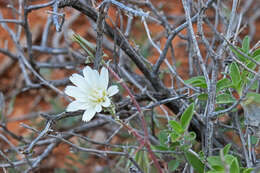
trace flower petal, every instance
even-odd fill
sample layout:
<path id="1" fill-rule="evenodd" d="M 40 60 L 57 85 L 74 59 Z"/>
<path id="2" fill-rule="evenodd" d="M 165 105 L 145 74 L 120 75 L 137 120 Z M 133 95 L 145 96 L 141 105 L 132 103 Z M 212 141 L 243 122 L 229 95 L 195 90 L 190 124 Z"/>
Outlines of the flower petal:
<path id="1" fill-rule="evenodd" d="M 103 107 L 99 104 L 98 103 L 95 107 L 95 111 L 97 112 L 101 112 L 102 108 Z"/>
<path id="2" fill-rule="evenodd" d="M 105 97 L 105 100 L 102 104 L 103 107 L 109 107 L 111 103 L 109 98 L 107 97 Z"/>
<path id="3" fill-rule="evenodd" d="M 66 111 L 71 112 L 78 111 L 79 110 L 83 110 L 87 108 L 88 106 L 88 104 L 83 102 L 80 102 L 76 100 L 76 101 L 71 102 L 68 106 L 67 105 Z"/>
<path id="4" fill-rule="evenodd" d="M 67 95 L 72 97 L 77 98 L 79 96 L 85 95 L 84 94 L 84 92 L 77 87 L 75 86 L 70 85 L 66 87 L 64 91 Z"/>
<path id="5" fill-rule="evenodd" d="M 86 93 L 83 92 L 79 87 L 73 86 L 68 86 L 66 87 L 64 92 L 69 96 L 73 97 L 82 101 L 86 100 L 87 96 L 86 98 Z"/>
<path id="6" fill-rule="evenodd" d="M 89 74 L 89 71 L 92 70 L 89 66 L 86 66 L 83 70 L 83 75 L 86 79 Z"/>
<path id="7" fill-rule="evenodd" d="M 109 97 L 114 95 L 119 92 L 118 86 L 114 85 L 109 87 L 107 93 L 108 91 L 108 95 Z"/>
<path id="8" fill-rule="evenodd" d="M 109 78 L 109 76 L 107 68 L 103 67 L 102 68 L 100 74 L 100 80 L 99 78 L 100 84 L 100 86 L 103 88 L 101 89 L 105 89 L 106 90 L 108 86 Z"/>
<path id="9" fill-rule="evenodd" d="M 89 89 L 88 83 L 86 81 L 84 77 L 78 74 L 74 74 L 70 77 L 70 81 L 75 85 L 82 89 L 82 90 L 87 92 Z"/>
<path id="10" fill-rule="evenodd" d="M 95 109 L 92 107 L 89 108 L 85 111 L 83 115 L 82 120 L 86 122 L 90 121 L 94 116 L 96 113 Z"/>
<path id="11" fill-rule="evenodd" d="M 88 66 L 83 69 L 83 74 L 87 82 L 90 86 L 94 87 L 94 88 L 98 86 L 99 75 L 97 71 L 95 70 L 93 70 Z"/>

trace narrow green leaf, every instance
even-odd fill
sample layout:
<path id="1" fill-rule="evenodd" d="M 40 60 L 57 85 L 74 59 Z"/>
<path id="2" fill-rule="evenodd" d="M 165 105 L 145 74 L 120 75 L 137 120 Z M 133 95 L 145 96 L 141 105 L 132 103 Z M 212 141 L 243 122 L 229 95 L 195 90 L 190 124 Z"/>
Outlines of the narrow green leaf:
<path id="1" fill-rule="evenodd" d="M 84 43 L 80 41 L 82 40 L 79 40 L 75 39 L 75 43 L 76 41 L 86 52 L 92 59 L 94 58 L 94 54 L 83 44 Z"/>
<path id="2" fill-rule="evenodd" d="M 221 165 L 216 165 L 212 166 L 212 169 L 214 169 L 214 171 L 219 172 L 223 172 L 224 173 L 223 170 L 224 172 L 224 167 Z"/>
<path id="3" fill-rule="evenodd" d="M 168 151 L 170 149 L 168 147 L 164 146 L 152 146 L 152 149 L 163 151 Z"/>
<path id="4" fill-rule="evenodd" d="M 205 77 L 203 76 L 195 76 L 197 77 L 193 77 L 185 81 L 186 84 L 189 84 L 195 87 L 207 88 L 207 83 L 206 85 Z"/>
<path id="5" fill-rule="evenodd" d="M 242 48 L 247 55 L 250 49 L 250 40 L 249 36 L 245 36 L 242 43 Z"/>
<path id="6" fill-rule="evenodd" d="M 204 170 L 205 166 L 203 162 L 195 155 L 192 153 L 188 151 L 186 153 L 185 151 L 185 156 L 190 165 L 192 165 L 193 168 L 197 171 L 199 172 L 197 173 L 204 173 Z"/>
<path id="7" fill-rule="evenodd" d="M 235 159 L 237 159 L 232 155 L 228 154 L 224 156 L 225 163 L 229 165 L 231 165 L 234 160 Z"/>
<path id="8" fill-rule="evenodd" d="M 231 164 L 230 167 L 230 173 L 240 173 L 240 169 L 239 164 L 237 158 L 234 158 L 234 159 Z"/>
<path id="9" fill-rule="evenodd" d="M 73 39 L 75 39 L 75 41 L 79 41 L 85 45 L 87 47 L 93 52 L 97 49 L 96 48 L 95 44 L 92 43 L 88 41 L 82 37 L 78 34 L 73 34 Z"/>
<path id="10" fill-rule="evenodd" d="M 260 55 L 260 48 L 256 50 L 252 53 L 253 57 L 255 57 L 259 55 Z"/>
<path id="11" fill-rule="evenodd" d="M 144 172 L 150 172 L 149 159 L 147 153 L 148 152 L 142 151 L 138 151 L 135 156 L 135 160 L 138 164 L 143 171 L 144 169 Z"/>
<path id="12" fill-rule="evenodd" d="M 256 56 L 251 57 L 255 60 L 255 61 L 260 62 L 260 54 Z"/>
<path id="13" fill-rule="evenodd" d="M 234 61 L 230 66 L 229 70 L 231 79 L 232 80 L 232 84 L 236 87 L 234 88 L 238 88 L 238 85 L 241 80 L 240 71 L 238 66 Z"/>
<path id="14" fill-rule="evenodd" d="M 236 101 L 231 95 L 232 94 L 224 93 L 219 95 L 216 97 L 216 103 L 219 104 L 227 104 L 232 103 Z"/>
<path id="15" fill-rule="evenodd" d="M 244 170 L 243 169 L 243 173 L 250 173 L 255 169 L 252 168 L 248 168 Z"/>
<path id="16" fill-rule="evenodd" d="M 181 124 L 183 129 L 187 129 L 189 125 L 193 115 L 194 109 L 194 103 L 192 103 L 184 112 L 181 117 Z"/>
<path id="17" fill-rule="evenodd" d="M 223 150 L 223 154 L 226 155 L 227 155 L 231 147 L 231 144 L 227 144 L 222 150 Z"/>

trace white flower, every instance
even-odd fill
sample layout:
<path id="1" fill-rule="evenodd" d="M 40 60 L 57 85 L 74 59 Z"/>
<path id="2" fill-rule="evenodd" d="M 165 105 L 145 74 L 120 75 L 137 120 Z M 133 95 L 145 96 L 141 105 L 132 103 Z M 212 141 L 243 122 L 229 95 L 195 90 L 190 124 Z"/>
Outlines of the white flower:
<path id="1" fill-rule="evenodd" d="M 67 86 L 65 89 L 65 93 L 70 96 L 75 98 L 75 101 L 71 102 L 67 107 L 66 111 L 71 112 L 79 110 L 85 110 L 82 120 L 87 122 L 91 120 L 97 112 L 101 112 L 103 106 L 104 107 L 109 107 L 111 104 L 110 97 L 114 95 L 119 91 L 117 86 L 115 85 L 108 88 L 109 78 L 108 70 L 104 67 L 102 67 L 100 74 L 99 74 L 97 70 L 93 70 L 88 66 L 83 69 L 83 76 L 82 76 L 78 74 L 74 74 L 70 77 L 70 81 L 77 86 Z"/>

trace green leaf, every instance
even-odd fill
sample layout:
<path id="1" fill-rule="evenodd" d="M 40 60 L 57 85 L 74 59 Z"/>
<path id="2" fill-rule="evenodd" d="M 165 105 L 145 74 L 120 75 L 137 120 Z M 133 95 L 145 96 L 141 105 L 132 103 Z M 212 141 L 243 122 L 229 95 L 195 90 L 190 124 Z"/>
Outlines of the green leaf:
<path id="1" fill-rule="evenodd" d="M 207 173 L 227 173 L 224 171 L 220 171 L 210 170 L 212 171 L 207 171 Z"/>
<path id="2" fill-rule="evenodd" d="M 235 89 L 239 87 L 238 84 L 239 84 L 241 80 L 240 71 L 238 66 L 234 61 L 230 66 L 229 72 L 230 70 L 230 75 L 232 82 L 233 86 L 234 84 Z"/>
<path id="3" fill-rule="evenodd" d="M 244 63 L 248 62 L 248 59 L 246 58 L 242 55 L 236 50 L 232 47 L 230 47 L 231 51 L 235 54 L 238 59 Z M 241 48 L 239 47 L 235 47 L 238 49 L 242 52 L 243 52 L 245 51 Z"/>
<path id="4" fill-rule="evenodd" d="M 245 69 L 244 69 L 241 76 L 242 76 L 242 80 L 246 80 L 247 76 L 248 78 L 250 73 L 251 74 L 254 76 L 254 74 L 253 74 L 247 70 Z M 257 64 L 256 65 L 253 61 L 249 61 L 246 65 L 248 68 L 254 70 L 255 69 Z M 257 56 L 252 58 L 257 62 L 259 62 L 260 60 L 260 55 Z"/>
<path id="5" fill-rule="evenodd" d="M 219 95 L 216 97 L 216 103 L 219 104 L 227 104 L 232 103 L 236 101 L 236 99 L 235 99 L 230 95 L 232 94 L 224 93 Z"/>
<path id="6" fill-rule="evenodd" d="M 179 139 L 178 141 L 172 142 L 171 140 L 170 146 L 168 150 L 172 150 L 173 151 L 177 150 L 177 148 L 179 148 L 181 144 Z"/>
<path id="7" fill-rule="evenodd" d="M 251 86 L 250 90 L 256 90 L 258 87 L 258 81 L 256 81 L 258 80 L 254 81 L 253 85 Z"/>
<path id="8" fill-rule="evenodd" d="M 207 83 L 206 85 L 205 77 L 203 76 L 195 76 L 197 77 L 193 77 L 185 81 L 185 83 L 191 85 L 195 87 L 207 88 Z"/>
<path id="9" fill-rule="evenodd" d="M 226 155 L 227 155 L 231 147 L 231 144 L 227 144 L 222 150 L 223 150 L 223 154 Z"/>
<path id="10" fill-rule="evenodd" d="M 232 86 L 232 85 L 231 81 L 227 78 L 222 78 L 224 79 L 219 80 L 216 85 L 216 91 L 217 93 L 222 90 L 226 88 L 228 88 Z"/>
<path id="11" fill-rule="evenodd" d="M 250 173 L 255 169 L 252 168 L 248 168 L 244 170 L 243 169 L 243 173 Z"/>
<path id="12" fill-rule="evenodd" d="M 237 158 L 234 158 L 230 166 L 230 173 L 240 173 L 240 169 L 239 164 Z"/>
<path id="13" fill-rule="evenodd" d="M 168 163 L 168 167 L 171 172 L 175 171 L 179 166 L 180 162 L 177 160 L 172 160 Z"/>
<path id="14" fill-rule="evenodd" d="M 168 139 L 168 135 L 166 131 L 162 130 L 163 131 L 160 131 L 158 136 L 159 140 L 161 146 L 166 146 L 166 143 Z"/>
<path id="15" fill-rule="evenodd" d="M 224 156 L 225 163 L 231 165 L 234 159 L 237 159 L 232 155 L 228 154 Z"/>
<path id="16" fill-rule="evenodd" d="M 153 149 L 163 151 L 168 151 L 170 149 L 168 147 L 164 146 L 152 146 Z"/>
<path id="17" fill-rule="evenodd" d="M 188 151 L 186 153 L 185 151 L 185 156 L 190 165 L 192 165 L 193 168 L 200 173 L 204 173 L 204 170 L 205 166 L 203 162 L 195 155 L 192 153 Z"/>
<path id="18" fill-rule="evenodd" d="M 257 62 L 260 62 L 260 55 L 258 55 L 256 56 L 251 57 Z M 254 63 L 256 65 L 253 61 L 252 63 Z M 250 69 L 250 66 L 248 66 L 249 67 Z M 252 69 L 253 68 L 251 68 L 251 69 Z"/>
<path id="19" fill-rule="evenodd" d="M 206 101 L 208 98 L 208 94 L 204 93 L 198 95 L 198 99 L 202 101 Z"/>
<path id="20" fill-rule="evenodd" d="M 250 49 L 250 40 L 249 36 L 245 36 L 242 43 L 242 48 L 246 54 L 248 54 Z"/>
<path id="21" fill-rule="evenodd" d="M 143 151 L 138 151 L 136 154 L 134 160 L 135 158 L 135 160 L 143 171 L 146 172 L 150 172 L 150 168 L 149 164 L 150 165 L 148 156 L 147 152 Z"/>
<path id="22" fill-rule="evenodd" d="M 189 125 L 192 118 L 192 117 L 194 110 L 194 103 L 192 103 L 184 112 L 181 117 L 180 122 L 181 120 L 181 124 L 183 129 L 187 129 Z"/>
<path id="23" fill-rule="evenodd" d="M 248 92 L 246 96 L 246 101 L 244 103 L 245 105 L 254 104 L 257 106 L 259 106 L 260 104 L 260 94 L 253 92 Z"/>
<path id="24" fill-rule="evenodd" d="M 181 136 L 181 135 L 177 133 L 174 131 L 170 133 L 171 141 L 171 142 L 175 142 L 179 141 L 179 140 Z"/>
<path id="25" fill-rule="evenodd" d="M 236 89 L 240 97 L 242 94 L 243 88 L 245 84 L 246 81 L 242 80 L 238 83 L 238 84 Z"/>
<path id="26" fill-rule="evenodd" d="M 190 141 L 192 141 L 196 139 L 196 133 L 194 132 L 189 132 L 188 135 L 185 135 L 185 140 Z"/>
<path id="27" fill-rule="evenodd" d="M 210 166 L 214 167 L 215 166 L 219 167 L 219 166 L 224 169 L 223 164 L 219 156 L 211 156 L 207 158 L 207 160 L 210 165 Z"/>
<path id="28" fill-rule="evenodd" d="M 83 44 L 85 44 L 83 45 L 90 49 L 90 51 L 95 52 L 96 48 L 95 44 L 92 43 L 88 41 L 82 37 L 78 34 L 75 34 L 74 32 L 73 37 L 72 39 L 77 42 L 79 42 Z"/>
<path id="29" fill-rule="evenodd" d="M 77 34 L 73 34 L 73 41 L 77 42 L 87 53 L 92 59 L 93 60 L 94 58 L 94 54 L 90 51 L 92 51 L 92 47 L 88 44 L 89 42 L 79 35 Z"/>
<path id="30" fill-rule="evenodd" d="M 216 165 L 212 166 L 212 170 L 213 169 L 216 171 L 224 171 L 224 169 L 223 165 Z"/>
<path id="31" fill-rule="evenodd" d="M 250 141 L 251 139 L 251 143 L 252 145 L 256 145 L 258 142 L 259 141 L 258 137 L 254 136 L 249 137 L 251 138 Z"/>
<path id="32" fill-rule="evenodd" d="M 260 48 L 256 50 L 252 53 L 253 57 L 255 57 L 259 55 L 260 55 Z"/>
<path id="33" fill-rule="evenodd" d="M 175 132 L 179 134 L 183 134 L 184 132 L 184 130 L 179 122 L 172 120 L 170 120 L 169 123 L 171 127 Z"/>

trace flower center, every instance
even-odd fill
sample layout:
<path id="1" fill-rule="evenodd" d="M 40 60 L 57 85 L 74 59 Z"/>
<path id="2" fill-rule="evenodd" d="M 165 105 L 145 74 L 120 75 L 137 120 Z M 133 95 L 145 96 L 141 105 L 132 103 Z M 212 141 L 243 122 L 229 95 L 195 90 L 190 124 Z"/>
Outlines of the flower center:
<path id="1" fill-rule="evenodd" d="M 92 92 L 90 96 L 90 100 L 96 103 L 100 103 L 105 102 L 106 91 L 104 89 L 103 91 L 99 90 L 96 90 L 92 91 Z"/>

